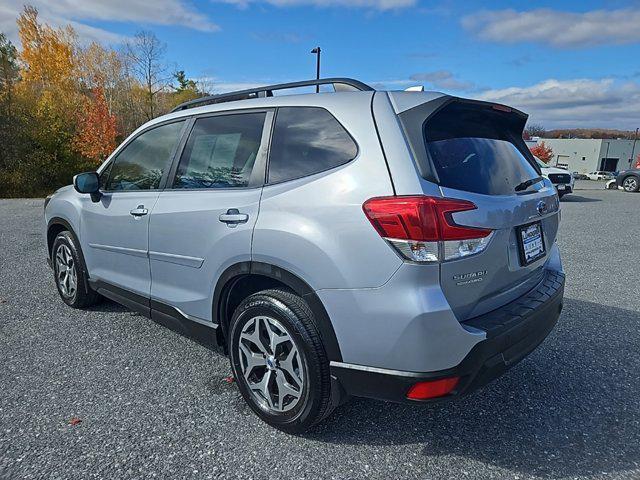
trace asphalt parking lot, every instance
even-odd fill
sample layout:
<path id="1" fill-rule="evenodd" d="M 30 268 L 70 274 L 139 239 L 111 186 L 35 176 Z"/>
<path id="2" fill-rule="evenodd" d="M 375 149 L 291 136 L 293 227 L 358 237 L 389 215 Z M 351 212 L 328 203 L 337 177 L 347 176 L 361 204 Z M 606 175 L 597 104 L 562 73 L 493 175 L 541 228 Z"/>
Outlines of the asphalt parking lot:
<path id="1" fill-rule="evenodd" d="M 355 399 L 335 412 L 326 422 L 305 436 L 288 436 L 261 423 L 244 404 L 234 384 L 227 383 L 228 361 L 224 356 L 108 301 L 88 311 L 71 310 L 59 300 L 43 249 L 42 200 L 0 200 L 0 478 L 244 478 L 349 478 L 475 478 L 640 478 L 640 220 L 640 194 L 600 190 L 580 190 L 562 200 L 562 222 L 559 239 L 567 276 L 565 307 L 558 326 L 541 347 L 503 377 L 477 393 L 454 403 L 415 407 Z M 73 417 L 82 421 L 72 426 Z"/>

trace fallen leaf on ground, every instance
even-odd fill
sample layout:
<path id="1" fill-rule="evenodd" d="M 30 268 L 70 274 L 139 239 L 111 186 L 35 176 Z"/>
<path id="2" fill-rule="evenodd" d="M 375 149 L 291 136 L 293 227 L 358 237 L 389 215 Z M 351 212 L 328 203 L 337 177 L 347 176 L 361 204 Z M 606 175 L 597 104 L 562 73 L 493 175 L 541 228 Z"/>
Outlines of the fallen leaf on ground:
<path id="1" fill-rule="evenodd" d="M 69 424 L 74 426 L 82 422 L 82 420 L 80 418 L 74 417 L 70 419 Z"/>

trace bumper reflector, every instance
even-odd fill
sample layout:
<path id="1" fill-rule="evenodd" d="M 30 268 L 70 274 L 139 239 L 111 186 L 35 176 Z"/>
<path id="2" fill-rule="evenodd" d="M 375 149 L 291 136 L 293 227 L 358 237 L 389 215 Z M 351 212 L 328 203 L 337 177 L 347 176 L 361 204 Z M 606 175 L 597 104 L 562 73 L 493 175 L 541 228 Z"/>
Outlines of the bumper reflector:
<path id="1" fill-rule="evenodd" d="M 423 400 L 440 397 L 447 395 L 457 386 L 460 377 L 452 377 L 437 380 L 420 382 L 412 385 L 407 394 L 407 399 L 419 400 Z"/>

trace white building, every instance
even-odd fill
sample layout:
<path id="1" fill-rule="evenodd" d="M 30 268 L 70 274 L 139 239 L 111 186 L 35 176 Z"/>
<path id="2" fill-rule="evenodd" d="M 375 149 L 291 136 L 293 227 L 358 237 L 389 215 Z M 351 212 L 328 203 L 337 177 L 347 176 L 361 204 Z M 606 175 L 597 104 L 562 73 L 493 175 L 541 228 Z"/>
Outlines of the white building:
<path id="1" fill-rule="evenodd" d="M 553 157 L 550 164 L 568 169 L 570 172 L 587 173 L 595 171 L 619 171 L 631 168 L 633 158 L 640 154 L 640 141 L 617 139 L 551 139 L 541 138 L 536 140 L 538 144 L 543 142 L 553 150 Z"/>

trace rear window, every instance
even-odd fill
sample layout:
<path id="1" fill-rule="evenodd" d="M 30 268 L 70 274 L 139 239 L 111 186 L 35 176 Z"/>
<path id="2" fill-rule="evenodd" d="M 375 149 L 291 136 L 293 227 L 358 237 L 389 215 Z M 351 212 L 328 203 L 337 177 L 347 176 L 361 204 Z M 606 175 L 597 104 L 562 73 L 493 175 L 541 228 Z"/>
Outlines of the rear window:
<path id="1" fill-rule="evenodd" d="M 505 140 L 477 137 L 463 137 L 429 142 L 426 143 L 442 186 L 471 192 L 492 195 L 514 194 L 516 185 L 539 176 L 515 145 Z"/>
<path id="2" fill-rule="evenodd" d="M 421 142 L 428 156 L 415 155 L 419 162 L 429 163 L 428 167 L 424 165 L 421 171 L 435 170 L 440 186 L 454 189 L 489 195 L 501 195 L 514 194 L 517 186 L 529 180 L 539 177 L 539 173 L 522 151 L 527 147 L 522 145 L 521 134 L 526 117 L 509 109 L 497 110 L 486 104 L 474 103 L 452 102 L 430 116 L 426 115 L 422 117 L 422 127 L 418 133 L 422 138 L 411 142 Z M 420 120 L 413 117 L 412 121 Z"/>

